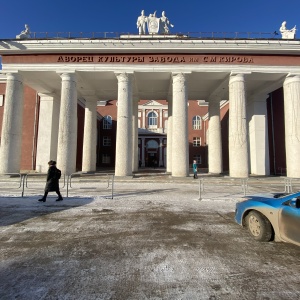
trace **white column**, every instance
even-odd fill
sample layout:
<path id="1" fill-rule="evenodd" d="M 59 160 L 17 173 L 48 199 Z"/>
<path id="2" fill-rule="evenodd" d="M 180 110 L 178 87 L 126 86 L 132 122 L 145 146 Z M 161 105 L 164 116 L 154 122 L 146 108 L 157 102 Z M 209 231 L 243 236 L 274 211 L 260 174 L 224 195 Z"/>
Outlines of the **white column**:
<path id="1" fill-rule="evenodd" d="M 141 113 L 141 119 L 142 123 L 141 121 L 142 125 L 141 123 L 142 128 L 145 128 L 145 118 L 146 120 L 145 112 L 145 108 L 142 108 Z"/>
<path id="2" fill-rule="evenodd" d="M 300 75 L 289 75 L 285 80 L 283 87 L 284 89 L 284 103 L 285 125 L 285 137 L 286 155 L 287 177 L 296 178 L 300 178 L 300 113 Z"/>
<path id="3" fill-rule="evenodd" d="M 172 176 L 177 177 L 185 177 L 189 175 L 188 154 L 188 124 L 187 120 L 188 112 L 187 89 L 186 74 L 180 73 L 173 74 L 173 109 L 172 144 Z"/>
<path id="4" fill-rule="evenodd" d="M 163 129 L 163 127 L 164 127 L 162 122 L 163 118 L 163 112 L 161 108 L 159 110 L 159 116 L 160 116 L 159 120 L 160 124 L 159 123 L 159 128 Z"/>
<path id="5" fill-rule="evenodd" d="M 59 127 L 60 103 L 58 97 L 54 94 L 49 94 L 39 93 L 40 99 L 39 119 L 38 132 L 37 146 L 36 165 L 36 170 L 42 172 L 47 172 L 48 168 L 48 162 L 51 160 L 57 160 L 58 135 Z"/>
<path id="6" fill-rule="evenodd" d="M 246 104 L 245 85 L 244 74 L 230 75 L 229 86 L 229 103 L 230 107 L 229 112 L 229 171 L 231 177 L 240 177 L 244 178 L 248 177 L 249 172 L 248 159 L 247 131 L 246 114 Z"/>
<path id="7" fill-rule="evenodd" d="M 270 175 L 269 148 L 268 138 L 267 109 L 266 100 L 268 97 L 268 95 L 258 95 L 251 98 L 247 105 L 247 111 L 249 123 L 249 132 L 250 166 L 250 173 L 257 175 Z"/>
<path id="8" fill-rule="evenodd" d="M 139 159 L 138 158 L 138 103 L 139 99 L 138 98 L 134 98 L 133 101 L 133 114 L 132 127 L 133 125 L 132 131 L 133 129 L 132 136 L 132 142 L 133 148 L 132 155 L 132 170 L 135 172 L 139 171 L 138 170 Z"/>
<path id="9" fill-rule="evenodd" d="M 93 97 L 85 96 L 86 103 L 85 104 L 85 111 L 84 132 L 83 147 L 82 170 L 84 172 L 92 172 L 96 171 L 96 158 L 97 136 L 97 100 Z"/>
<path id="10" fill-rule="evenodd" d="M 117 123 L 116 146 L 116 153 L 115 176 L 128 176 L 132 175 L 132 74 L 124 73 L 116 74 L 118 81 L 118 102 Z"/>
<path id="11" fill-rule="evenodd" d="M 15 73 L 7 73 L 6 89 L 3 118 L 2 125 L 1 143 L 0 152 L 0 174 L 11 173 L 19 173 L 20 171 L 22 136 L 23 110 L 24 93 L 23 80 L 22 75 Z"/>
<path id="12" fill-rule="evenodd" d="M 168 173 L 172 173 L 172 122 L 172 97 L 169 97 L 168 102 L 168 119 L 167 138 L 167 160 L 166 165 L 167 163 L 166 169 Z"/>
<path id="13" fill-rule="evenodd" d="M 77 140 L 77 98 L 76 81 L 76 77 L 75 73 L 65 73 L 61 75 L 62 81 L 61 94 L 61 98 L 60 113 L 59 124 L 58 145 L 57 162 L 58 168 L 61 169 L 63 174 L 70 175 L 76 171 L 76 162 Z"/>
<path id="14" fill-rule="evenodd" d="M 222 150 L 221 133 L 220 110 L 220 101 L 211 100 L 209 103 L 209 119 L 208 136 L 209 134 L 208 141 L 208 159 L 209 173 L 218 174 L 222 173 L 223 169 L 222 168 Z"/>

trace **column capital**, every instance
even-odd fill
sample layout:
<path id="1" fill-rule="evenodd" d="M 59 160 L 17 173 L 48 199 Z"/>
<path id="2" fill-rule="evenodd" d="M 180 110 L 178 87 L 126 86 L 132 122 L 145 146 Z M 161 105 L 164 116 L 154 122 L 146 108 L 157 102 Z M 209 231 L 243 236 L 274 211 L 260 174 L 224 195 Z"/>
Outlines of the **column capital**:
<path id="1" fill-rule="evenodd" d="M 176 80 L 185 80 L 188 76 L 189 74 L 190 76 L 191 72 L 172 72 L 172 77 L 173 81 Z"/>
<path id="2" fill-rule="evenodd" d="M 12 72 L 2 73 L 6 75 L 7 80 L 14 80 L 21 81 L 22 83 L 23 79 L 23 75 L 17 71 L 16 72 Z"/>
<path id="3" fill-rule="evenodd" d="M 133 76 L 133 72 L 114 72 L 116 77 L 117 77 L 119 83 L 120 82 L 126 82 L 130 80 L 132 80 Z"/>
<path id="4" fill-rule="evenodd" d="M 77 76 L 75 71 L 65 71 L 67 72 L 61 71 L 57 71 L 56 73 L 60 76 L 62 80 L 74 81 L 75 83 L 77 80 Z"/>
<path id="5" fill-rule="evenodd" d="M 240 70 L 242 71 L 232 71 L 230 72 L 230 76 L 245 75 L 249 75 L 253 73 L 250 71 L 244 71 Z"/>
<path id="6" fill-rule="evenodd" d="M 229 84 L 236 81 L 245 81 L 245 76 L 248 75 L 249 75 L 253 72 L 242 71 L 240 72 L 231 72 L 230 75 L 229 80 Z"/>
<path id="7" fill-rule="evenodd" d="M 233 82 L 242 81 L 244 82 L 245 81 L 244 74 L 242 73 L 231 73 L 230 76 L 229 80 L 229 84 Z"/>
<path id="8" fill-rule="evenodd" d="M 294 73 L 289 73 L 286 77 L 284 81 L 284 85 L 290 83 L 295 82 L 299 82 L 300 80 L 300 74 Z"/>

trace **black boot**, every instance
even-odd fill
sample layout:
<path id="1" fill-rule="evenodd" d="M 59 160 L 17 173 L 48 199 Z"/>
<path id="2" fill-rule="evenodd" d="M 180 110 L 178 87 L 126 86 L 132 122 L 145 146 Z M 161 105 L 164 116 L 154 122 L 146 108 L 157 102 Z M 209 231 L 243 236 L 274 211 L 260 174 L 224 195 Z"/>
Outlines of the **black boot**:
<path id="1" fill-rule="evenodd" d="M 41 199 L 37 200 L 41 202 L 46 202 L 46 200 L 48 193 L 49 192 L 45 191 L 44 195 Z"/>
<path id="2" fill-rule="evenodd" d="M 62 201 L 63 199 L 63 198 L 60 193 L 61 192 L 57 192 L 58 198 L 57 197 L 56 201 Z"/>

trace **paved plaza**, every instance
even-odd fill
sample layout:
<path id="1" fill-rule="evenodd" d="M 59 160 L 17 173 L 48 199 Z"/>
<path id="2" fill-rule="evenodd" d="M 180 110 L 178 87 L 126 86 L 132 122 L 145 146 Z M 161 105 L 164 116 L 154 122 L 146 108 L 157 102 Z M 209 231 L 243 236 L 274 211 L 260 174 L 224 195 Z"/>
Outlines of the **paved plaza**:
<path id="1" fill-rule="evenodd" d="M 245 188 L 238 179 L 203 177 L 202 185 L 191 177 L 183 179 L 175 179 L 163 174 L 144 174 L 133 178 L 115 179 L 112 198 L 112 183 L 103 178 L 74 178 L 67 197 L 61 202 L 56 202 L 55 194 L 50 194 L 45 204 L 37 201 L 43 193 L 44 179 L 33 181 L 29 177 L 24 197 L 20 197 L 20 189 L 11 189 L 6 185 L 1 187 L 0 204 L 1 241 L 0 246 L 0 299 L 138 299 L 231 299 L 279 299 L 300 299 L 300 247 L 285 243 L 260 243 L 253 240 L 246 231 L 234 222 L 235 203 L 243 199 Z M 284 178 L 253 178 L 249 180 L 246 194 L 269 191 L 280 192 L 284 190 Z M 67 194 L 66 186 L 62 188 L 63 197 Z"/>

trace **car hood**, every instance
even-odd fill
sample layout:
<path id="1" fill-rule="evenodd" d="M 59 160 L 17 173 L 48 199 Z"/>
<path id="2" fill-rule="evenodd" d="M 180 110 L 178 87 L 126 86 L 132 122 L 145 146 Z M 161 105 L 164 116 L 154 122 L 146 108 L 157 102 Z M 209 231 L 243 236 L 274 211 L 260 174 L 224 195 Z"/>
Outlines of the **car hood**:
<path id="1" fill-rule="evenodd" d="M 272 194 L 265 194 L 255 195 L 247 197 L 248 198 L 241 202 L 240 203 L 241 205 L 245 205 L 249 206 L 256 205 L 267 205 L 276 208 L 280 207 L 283 203 L 287 201 L 296 197 L 300 196 L 300 192 L 296 192 L 298 193 L 291 194 L 280 198 L 274 198 L 274 195 Z"/>

